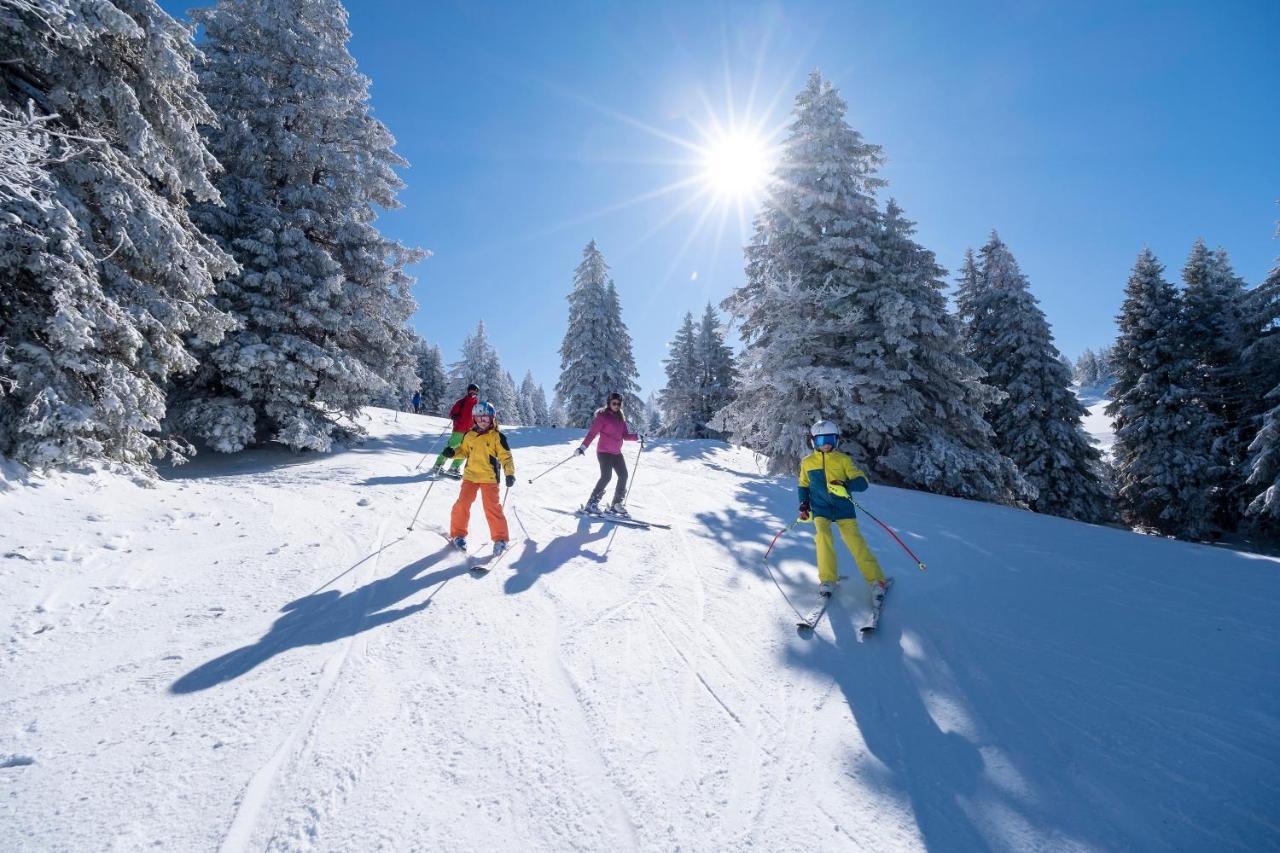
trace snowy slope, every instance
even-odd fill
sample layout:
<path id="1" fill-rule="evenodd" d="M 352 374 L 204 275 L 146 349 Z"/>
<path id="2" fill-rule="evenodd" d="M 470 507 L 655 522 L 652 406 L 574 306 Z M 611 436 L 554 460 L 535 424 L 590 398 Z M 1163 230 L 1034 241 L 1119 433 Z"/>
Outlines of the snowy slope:
<path id="1" fill-rule="evenodd" d="M 1075 391 L 1080 400 L 1087 408 L 1087 414 L 1083 420 L 1083 426 L 1086 432 L 1094 438 L 1096 445 L 1102 452 L 1105 459 L 1110 459 L 1112 448 L 1115 442 L 1114 425 L 1113 419 L 1104 411 L 1111 401 L 1106 395 L 1111 383 L 1107 383 L 1082 387 L 1076 386 Z"/>
<path id="2" fill-rule="evenodd" d="M 488 576 L 474 579 L 431 527 L 443 524 L 457 484 L 436 484 L 414 533 L 405 530 L 425 487 L 415 467 L 442 422 L 370 409 L 372 440 L 341 454 L 295 456 L 277 450 L 200 458 L 150 489 L 101 473 L 0 488 L 0 622 L 8 636 L 0 663 L 0 837 L 6 850 L 286 850 L 1065 849 L 1263 850 L 1280 846 L 1280 566 L 1272 558 L 1152 538 L 981 504 L 874 486 L 865 503 L 900 530 L 929 566 L 921 573 L 874 524 L 864 526 L 896 583 L 878 635 L 860 645 L 854 635 L 866 590 L 848 581 L 817 634 L 805 639 L 759 560 L 769 539 L 794 511 L 793 484 L 759 476 L 752 454 L 712 442 L 664 442 L 643 454 L 632 502 L 635 514 L 674 525 L 670 532 L 615 529 L 560 512 L 580 502 L 594 477 L 593 459 L 575 459 L 531 486 L 526 478 L 569 455 L 579 432 L 514 429 L 512 440 L 521 477 L 507 504 L 516 550 Z M 789 596 L 806 603 L 815 581 L 808 531 L 781 539 L 778 575 Z"/>

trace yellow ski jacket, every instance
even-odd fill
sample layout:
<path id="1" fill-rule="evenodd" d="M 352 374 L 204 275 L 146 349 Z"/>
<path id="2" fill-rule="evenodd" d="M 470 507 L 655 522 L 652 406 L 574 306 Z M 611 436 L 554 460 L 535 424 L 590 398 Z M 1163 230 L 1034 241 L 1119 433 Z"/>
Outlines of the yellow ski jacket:
<path id="1" fill-rule="evenodd" d="M 856 518 L 854 504 L 849 498 L 834 494 L 829 489 L 829 484 L 840 483 L 849 492 L 861 492 L 868 488 L 869 482 L 864 472 L 856 466 L 848 455 L 835 450 L 825 453 L 815 450 L 801 461 L 799 476 L 799 498 L 801 502 L 809 501 L 814 516 L 835 520 Z"/>
<path id="2" fill-rule="evenodd" d="M 495 427 L 480 433 L 473 429 L 467 432 L 458 447 L 444 450 L 445 457 L 454 457 L 467 459 L 463 475 L 464 480 L 476 483 L 500 483 L 500 465 L 507 475 L 515 476 L 513 459 L 506 436 Z"/>

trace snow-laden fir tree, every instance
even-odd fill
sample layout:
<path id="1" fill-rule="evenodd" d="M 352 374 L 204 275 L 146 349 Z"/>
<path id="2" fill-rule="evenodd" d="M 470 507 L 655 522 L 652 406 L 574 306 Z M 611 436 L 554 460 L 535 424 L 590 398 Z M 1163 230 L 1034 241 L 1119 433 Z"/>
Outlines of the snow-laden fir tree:
<path id="1" fill-rule="evenodd" d="M 868 143 L 843 120 L 847 108 L 834 87 L 815 70 L 795 100 L 792 121 L 763 207 L 756 218 L 753 238 L 745 250 L 747 282 L 723 301 L 723 308 L 741 320 L 740 333 L 746 345 L 741 360 L 743 379 L 739 397 L 717 416 L 717 427 L 730 434 L 733 440 L 769 456 L 771 472 L 790 471 L 807 451 L 808 425 L 818 418 L 831 418 L 845 426 L 862 414 L 853 390 L 857 380 L 852 364 L 852 320 L 838 308 L 852 293 L 867 286 L 879 266 L 874 257 L 880 218 L 872 194 L 884 182 L 874 175 L 883 158 L 879 147 Z M 873 462 L 854 448 L 861 464 Z"/>
<path id="2" fill-rule="evenodd" d="M 234 255 L 242 270 L 220 285 L 216 304 L 234 315 L 242 327 L 217 345 L 203 349 L 201 370 L 176 398 L 177 427 L 222 451 L 234 451 L 254 442 L 276 440 L 296 449 L 328 449 L 333 438 L 358 432 L 352 418 L 368 400 L 387 391 L 411 392 L 416 383 L 413 337 L 405 322 L 415 308 L 404 267 L 423 255 L 381 235 L 375 226 L 376 209 L 397 208 L 396 192 L 403 186 L 394 169 L 406 164 L 393 151 L 394 138 L 370 113 L 368 82 L 346 48 L 350 37 L 345 10 L 337 0 L 224 0 L 192 14 L 204 32 L 200 87 L 219 116 L 220 126 L 207 134 L 210 147 L 228 172 L 218 183 L 226 207 L 200 206 L 199 224 Z"/>
<path id="3" fill-rule="evenodd" d="M 421 395 L 423 414 L 446 415 L 453 400 L 449 396 L 450 391 L 444 365 L 442 353 L 438 345 L 430 345 L 419 337 L 417 344 L 417 376 L 419 381 L 418 390 Z"/>
<path id="4" fill-rule="evenodd" d="M 1256 430 L 1245 423 L 1251 395 L 1256 401 L 1257 391 L 1247 387 L 1242 369 L 1243 352 L 1245 347 L 1245 283 L 1235 275 L 1225 251 L 1210 252 L 1203 240 L 1196 240 L 1183 270 L 1183 335 L 1196 366 L 1193 386 L 1214 419 L 1212 450 L 1213 468 L 1219 475 L 1211 484 L 1215 520 L 1225 528 L 1232 529 L 1246 506 L 1244 463 L 1248 445 Z"/>
<path id="5" fill-rule="evenodd" d="M 235 268 L 231 258 L 193 226 L 187 209 L 190 198 L 215 204 L 219 196 L 209 178 L 218 165 L 198 134 L 216 118 L 197 89 L 190 32 L 153 3 L 130 0 L 0 0 L 0 106 L 9 128 L 0 157 L 0 185 L 7 187 L 0 241 L 0 452 L 38 468 L 104 458 L 143 466 L 168 451 L 183 454 L 186 444 L 157 437 L 165 414 L 164 384 L 197 364 L 183 338 L 212 344 L 220 340 L 232 321 L 207 302 L 217 280 Z"/>
<path id="6" fill-rule="evenodd" d="M 1032 491 L 1007 457 L 999 452 L 985 414 L 1000 396 L 982 381 L 979 365 L 964 355 L 957 321 L 947 312 L 944 275 L 933 253 L 914 240 L 915 227 L 894 200 L 889 199 L 877 237 L 880 268 L 874 279 L 874 288 L 860 300 L 857 312 L 862 339 L 878 341 L 878 351 L 862 343 L 856 347 L 861 354 L 871 354 L 868 371 L 887 377 L 881 396 L 884 402 L 870 422 L 880 422 L 880 435 L 866 431 L 879 473 L 887 480 L 938 493 L 1012 502 L 1028 497 Z"/>
<path id="7" fill-rule="evenodd" d="M 504 414 L 504 423 L 512 426 L 529 424 L 527 412 L 512 374 L 505 370 L 496 392 L 492 395 L 490 401 Z"/>
<path id="8" fill-rule="evenodd" d="M 1117 320 L 1119 329 L 1112 362 L 1116 380 L 1107 393 L 1112 401 L 1105 410 L 1114 420 L 1116 440 L 1112 451 L 1116 492 L 1125 521 L 1178 537 L 1199 538 L 1210 528 L 1210 485 L 1217 477 L 1210 452 L 1214 420 L 1195 391 L 1196 363 L 1184 335 L 1181 300 L 1175 288 L 1163 278 L 1163 268 L 1148 248 L 1140 252 L 1127 285 L 1125 299 Z"/>
<path id="9" fill-rule="evenodd" d="M 610 392 L 622 393 L 626 409 L 639 410 L 637 375 L 630 336 L 621 316 L 621 305 L 602 253 L 593 239 L 583 250 L 583 259 L 575 271 L 573 289 L 568 298 L 570 306 L 568 324 L 561 348 L 561 375 L 555 389 L 563 404 L 566 418 L 565 426 L 585 427 Z"/>
<path id="10" fill-rule="evenodd" d="M 658 398 L 657 394 L 651 392 L 646 401 L 646 413 L 647 417 L 645 430 L 649 435 L 656 436 L 662 434 L 664 429 L 660 404 Z"/>
<path id="11" fill-rule="evenodd" d="M 530 369 L 522 381 L 519 391 L 524 422 L 527 425 L 543 427 L 550 425 L 550 416 L 544 389 L 535 382 Z"/>
<path id="12" fill-rule="evenodd" d="M 1248 328 L 1252 338 L 1244 353 L 1245 382 L 1259 398 L 1251 408 L 1257 412 L 1256 421 L 1258 428 L 1248 448 L 1246 496 L 1249 500 L 1246 513 L 1273 528 L 1280 524 L 1280 260 L 1266 280 L 1249 294 L 1247 306 Z"/>
<path id="13" fill-rule="evenodd" d="M 1099 380 L 1099 366 L 1096 354 L 1090 349 L 1086 349 L 1077 360 L 1073 368 L 1073 381 L 1083 388 L 1095 385 Z"/>
<path id="14" fill-rule="evenodd" d="M 708 302 L 699 325 L 696 343 L 696 355 L 699 368 L 697 423 L 695 437 L 703 437 L 709 435 L 710 424 L 717 413 L 732 402 L 736 392 L 737 368 L 732 348 L 726 343 L 724 329 L 713 307 Z"/>
<path id="15" fill-rule="evenodd" d="M 462 346 L 459 361 L 450 365 L 448 404 L 464 396 L 468 384 L 476 384 L 480 389 L 479 400 L 491 402 L 497 409 L 499 422 L 504 425 L 519 425 L 521 416 L 520 409 L 509 373 L 503 368 L 499 354 L 490 342 L 484 322 L 480 320 L 475 331 L 466 337 Z"/>
<path id="16" fill-rule="evenodd" d="M 1049 326 L 1011 252 L 994 232 L 980 253 L 980 287 L 973 303 L 972 319 L 964 328 L 967 350 L 986 373 L 986 381 L 1004 394 L 988 412 L 997 448 L 1014 462 L 1038 493 L 1029 503 L 1035 511 L 1094 522 L 1112 519 L 1106 472 L 1100 454 L 1081 424 L 1087 411 L 1071 389 L 1071 374 L 1053 343 Z"/>
<path id="17" fill-rule="evenodd" d="M 662 410 L 662 420 L 665 426 L 663 435 L 680 438 L 693 438 L 697 429 L 697 406 L 699 366 L 697 355 L 697 336 L 692 315 L 687 311 L 681 326 L 668 346 L 668 354 L 663 364 L 668 382 L 659 393 L 659 399 Z"/>
<path id="18" fill-rule="evenodd" d="M 975 303 L 982 286 L 978 263 L 971 248 L 966 248 L 961 270 L 956 281 L 956 288 L 954 297 L 956 308 L 956 317 L 963 324 L 968 324 L 974 318 Z"/>
<path id="19" fill-rule="evenodd" d="M 668 347 L 668 357 L 664 363 L 668 383 L 661 392 L 662 422 L 666 425 L 664 435 L 682 438 L 705 438 L 715 430 L 710 425 L 716 414 L 733 400 L 737 375 L 733 352 L 725 343 L 722 328 L 714 309 L 708 304 L 700 321 L 696 326 L 691 313 L 687 313 L 681 327 Z"/>

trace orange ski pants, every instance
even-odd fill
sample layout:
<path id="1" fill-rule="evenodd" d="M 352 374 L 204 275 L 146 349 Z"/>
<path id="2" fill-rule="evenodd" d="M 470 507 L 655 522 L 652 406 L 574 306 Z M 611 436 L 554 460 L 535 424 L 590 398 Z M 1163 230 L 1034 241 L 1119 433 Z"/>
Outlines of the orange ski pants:
<path id="1" fill-rule="evenodd" d="M 454 538 L 467 536 L 471 507 L 478 491 L 480 493 L 492 541 L 506 541 L 510 538 L 508 528 L 499 497 L 499 487 L 497 483 L 476 483 L 464 480 L 461 484 L 460 492 L 451 512 L 450 537 Z"/>

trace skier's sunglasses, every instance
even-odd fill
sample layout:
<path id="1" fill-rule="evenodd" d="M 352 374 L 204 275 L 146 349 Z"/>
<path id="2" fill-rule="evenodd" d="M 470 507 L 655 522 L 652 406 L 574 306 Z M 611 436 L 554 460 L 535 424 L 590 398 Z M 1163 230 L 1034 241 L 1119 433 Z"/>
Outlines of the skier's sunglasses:
<path id="1" fill-rule="evenodd" d="M 621 408 L 621 401 L 611 401 L 607 404 L 609 408 Z"/>
<path id="2" fill-rule="evenodd" d="M 813 439 L 813 443 L 815 447 L 834 447 L 837 442 L 837 435 L 825 434 L 823 435 L 815 436 Z"/>

